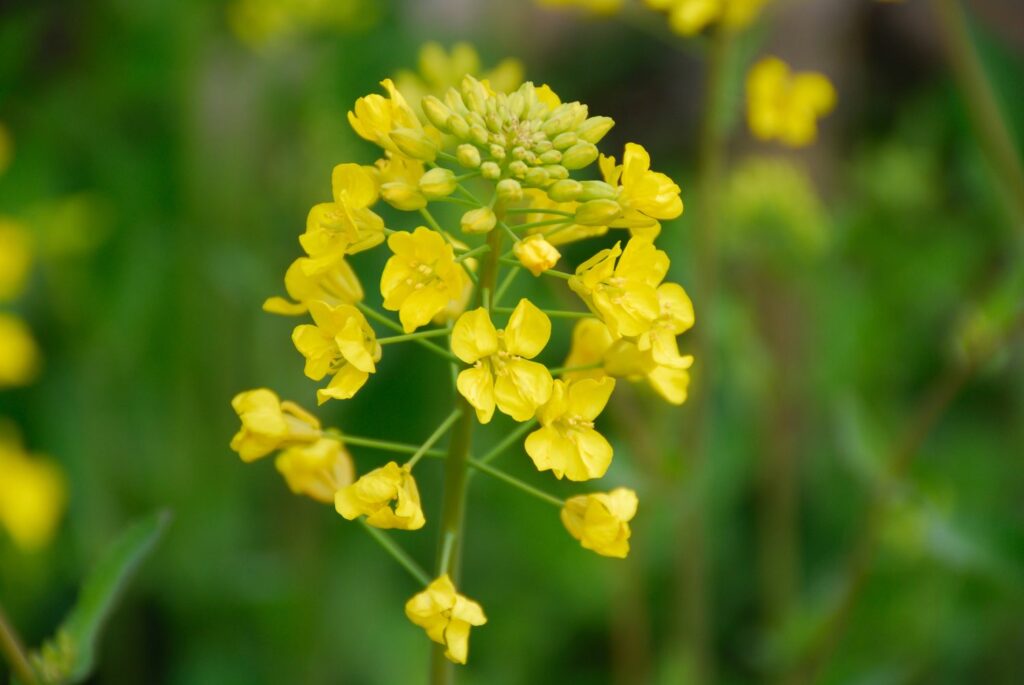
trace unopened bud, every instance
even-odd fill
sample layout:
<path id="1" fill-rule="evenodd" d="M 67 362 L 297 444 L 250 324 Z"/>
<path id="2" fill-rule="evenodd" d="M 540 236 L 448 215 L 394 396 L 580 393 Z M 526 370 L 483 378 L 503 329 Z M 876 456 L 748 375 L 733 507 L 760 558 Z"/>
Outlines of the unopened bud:
<path id="1" fill-rule="evenodd" d="M 482 177 L 489 180 L 497 180 L 501 175 L 501 169 L 499 165 L 492 161 L 488 161 L 481 164 L 480 168 Z"/>
<path id="2" fill-rule="evenodd" d="M 448 121 L 452 114 L 451 110 L 439 99 L 431 94 L 422 99 L 421 107 L 425 116 L 435 127 L 444 132 L 450 132 Z"/>
<path id="3" fill-rule="evenodd" d="M 554 202 L 567 202 L 576 200 L 582 192 L 583 188 L 581 182 L 573 179 L 566 179 L 557 181 L 547 188 L 547 194 Z"/>
<path id="4" fill-rule="evenodd" d="M 529 169 L 524 178 L 525 184 L 536 187 L 540 187 L 546 184 L 549 180 L 547 172 L 542 168 L 534 167 Z"/>
<path id="5" fill-rule="evenodd" d="M 461 144 L 456 149 L 456 158 L 461 165 L 467 168 L 476 168 L 480 166 L 481 162 L 481 156 L 478 148 L 470 144 Z"/>
<path id="6" fill-rule="evenodd" d="M 593 144 L 597 143 L 608 133 L 615 123 L 610 117 L 600 116 L 595 116 L 588 119 L 578 126 L 575 130 L 580 139 Z"/>
<path id="7" fill-rule="evenodd" d="M 409 128 L 399 128 L 390 132 L 390 138 L 402 153 L 414 159 L 431 162 L 436 158 L 438 149 L 436 144 L 421 131 Z"/>
<path id="8" fill-rule="evenodd" d="M 516 243 L 513 248 L 513 252 L 522 265 L 526 268 L 535 276 L 539 276 L 543 271 L 553 268 L 561 257 L 559 251 L 540 234 L 534 234 Z"/>
<path id="9" fill-rule="evenodd" d="M 561 161 L 562 165 L 571 170 L 581 169 L 591 164 L 598 159 L 599 152 L 594 144 L 587 142 L 579 142 L 567 150 L 564 154 Z"/>
<path id="10" fill-rule="evenodd" d="M 498 182 L 496 189 L 499 200 L 506 203 L 516 202 L 522 199 L 523 195 L 523 189 L 521 184 L 515 179 L 507 178 Z"/>
<path id="11" fill-rule="evenodd" d="M 437 167 L 427 171 L 419 180 L 419 188 L 423 195 L 428 199 L 435 199 L 448 196 L 455 191 L 457 184 L 455 174 L 449 169 L 441 167 Z"/>
<path id="12" fill-rule="evenodd" d="M 476 233 L 480 234 L 490 232 L 495 226 L 498 218 L 490 207 L 482 207 L 467 211 L 462 217 L 460 223 L 462 230 L 467 233 Z"/>
<path id="13" fill-rule="evenodd" d="M 402 211 L 412 211 L 420 209 L 426 206 L 427 200 L 417 187 L 405 182 L 390 182 L 382 184 L 380 189 L 381 197 L 389 204 Z"/>
<path id="14" fill-rule="evenodd" d="M 618 203 L 612 200 L 606 199 L 590 200 L 582 204 L 578 207 L 574 218 L 575 222 L 582 225 L 599 226 L 606 226 L 621 215 L 621 209 Z"/>
<path id="15" fill-rule="evenodd" d="M 614 187 L 602 181 L 589 180 L 581 182 L 582 191 L 577 199 L 580 201 L 587 201 L 599 199 L 610 199 L 614 200 L 617 196 L 617 192 Z"/>

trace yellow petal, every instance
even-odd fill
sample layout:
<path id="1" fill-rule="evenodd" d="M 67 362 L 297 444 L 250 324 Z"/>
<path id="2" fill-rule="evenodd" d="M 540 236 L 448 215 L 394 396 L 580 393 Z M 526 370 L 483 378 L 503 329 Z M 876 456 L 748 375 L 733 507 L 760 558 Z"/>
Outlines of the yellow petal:
<path id="1" fill-rule="evenodd" d="M 520 300 L 518 304 L 512 313 L 505 331 L 505 342 L 507 351 L 511 354 L 531 359 L 541 352 L 549 340 L 551 332 L 550 318 L 528 300 L 524 298 Z"/>
<path id="2" fill-rule="evenodd" d="M 489 423 L 494 413 L 495 403 L 494 381 L 489 369 L 482 367 L 475 367 L 461 371 L 457 378 L 457 388 L 460 394 L 475 408 L 479 422 L 484 424 Z"/>
<path id="3" fill-rule="evenodd" d="M 574 382 L 568 387 L 568 411 L 573 415 L 589 421 L 595 420 L 604 409 L 615 387 L 615 379 L 606 376 L 600 379 L 586 379 Z"/>
<path id="4" fill-rule="evenodd" d="M 498 349 L 498 341 L 496 329 L 491 321 L 487 310 L 482 307 L 460 315 L 453 328 L 451 342 L 451 351 L 463 361 L 470 364 L 474 363 L 480 359 L 496 353 Z"/>

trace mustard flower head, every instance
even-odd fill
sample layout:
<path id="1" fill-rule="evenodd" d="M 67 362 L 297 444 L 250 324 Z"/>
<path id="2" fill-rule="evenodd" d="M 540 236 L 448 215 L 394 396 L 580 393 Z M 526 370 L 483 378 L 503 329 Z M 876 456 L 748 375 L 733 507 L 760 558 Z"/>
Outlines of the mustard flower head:
<path id="1" fill-rule="evenodd" d="M 566 501 L 561 513 L 562 522 L 573 537 L 580 541 L 582 547 L 608 557 L 626 558 L 629 551 L 629 539 L 631 535 L 629 524 L 637 512 L 638 500 L 635 492 L 627 488 L 618 488 L 608 493 L 598 493 L 572 497 Z"/>
<path id="2" fill-rule="evenodd" d="M 288 401 L 282 402 L 273 391 L 266 389 L 257 389 L 240 393 L 232 399 L 232 406 L 241 420 L 241 427 L 232 440 L 231 446 L 245 462 L 252 462 L 285 447 L 308 445 L 320 439 L 321 429 L 319 421 L 296 404 Z"/>
<path id="3" fill-rule="evenodd" d="M 390 462 L 384 466 L 369 472 L 350 485 L 337 490 L 334 501 L 337 512 L 346 519 L 352 520 L 365 515 L 367 524 L 380 528 L 392 528 L 414 530 L 421 528 L 425 523 L 418 488 L 409 468 L 400 466 L 395 462 Z"/>
<path id="4" fill-rule="evenodd" d="M 756 19 L 767 0 L 644 0 L 650 8 L 667 13 L 669 24 L 672 30 L 680 35 L 687 36 L 699 33 L 712 24 L 719 23 L 732 30 L 742 29 L 750 24 Z"/>
<path id="5" fill-rule="evenodd" d="M 32 262 L 33 248 L 31 237 L 26 228 L 19 223 L 12 220 L 0 217 L 0 302 L 9 302 L 19 297 L 24 288 Z"/>
<path id="6" fill-rule="evenodd" d="M 767 57 L 756 63 L 747 76 L 747 116 L 750 129 L 757 138 L 764 140 L 775 140 L 792 147 L 806 146 L 814 142 L 817 136 L 817 120 L 831 111 L 836 105 L 836 93 L 834 87 L 824 75 L 814 72 L 793 73 L 785 62 L 775 57 Z"/>
<path id="7" fill-rule="evenodd" d="M 542 427 L 528 436 L 525 443 L 525 450 L 540 471 L 551 470 L 558 479 L 565 477 L 573 481 L 582 481 L 603 477 L 611 462 L 613 453 L 612 447 L 604 437 L 594 429 L 594 422 L 607 404 L 615 385 L 613 378 L 605 377 L 599 380 L 587 379 L 570 382 L 555 379 L 549 401 L 539 410 L 537 416 Z"/>
<path id="8" fill-rule="evenodd" d="M 517 421 L 526 421 L 533 417 L 539 407 L 549 400 L 552 390 L 552 377 L 544 365 L 530 360 L 541 352 L 550 338 L 551 320 L 528 300 L 522 299 L 512 313 L 505 329 L 496 330 L 486 309 L 480 308 L 463 314 L 456 323 L 452 332 L 452 351 L 463 361 L 474 366 L 459 373 L 457 380 L 457 389 L 475 409 L 480 423 L 489 423 L 496 407 Z"/>
<path id="9" fill-rule="evenodd" d="M 462 300 L 470 281 L 463 266 L 456 262 L 453 245 L 441 234 L 425 227 L 417 227 L 414 232 L 395 232 L 388 239 L 388 246 L 394 254 L 386 263 L 381 278 L 381 292 L 384 298 L 383 305 L 385 309 L 398 312 L 404 331 L 409 333 L 430 322 L 439 314 Z"/>
<path id="10" fill-rule="evenodd" d="M 22 386 L 31 382 L 37 375 L 41 362 L 39 350 L 28 326 L 20 318 L 0 311 L 0 388 Z"/>
<path id="11" fill-rule="evenodd" d="M 327 436 L 315 442 L 292 446 L 282 452 L 275 460 L 275 466 L 284 478 L 288 486 L 293 493 L 306 496 L 323 503 L 330 504 L 334 502 L 336 491 L 353 483 L 355 474 L 352 457 L 339 440 Z"/>
<path id="12" fill-rule="evenodd" d="M 44 547 L 52 540 L 66 505 L 66 481 L 62 470 L 51 461 L 26 454 L 16 440 L 8 436 L 0 436 L 0 494 L 0 527 L 6 530 L 16 545 L 23 550 L 32 551 Z"/>
<path id="13" fill-rule="evenodd" d="M 398 73 L 394 80 L 399 91 L 403 93 L 419 115 L 422 98 L 428 95 L 442 96 L 449 88 L 457 87 L 466 74 L 479 78 L 497 92 L 511 92 L 523 82 L 523 65 L 519 60 L 511 58 L 504 59 L 492 69 L 484 70 L 478 53 L 472 45 L 463 42 L 455 43 L 449 52 L 439 43 L 429 42 L 420 47 L 418 71 L 403 70 Z"/>
<path id="14" fill-rule="evenodd" d="M 468 656 L 468 641 L 471 627 L 483 626 L 487 620 L 480 605 L 458 593 L 449 576 L 445 574 L 433 581 L 421 592 L 412 597 L 405 605 L 406 616 L 416 625 L 424 628 L 431 640 L 446 647 L 445 656 L 454 663 L 465 664 Z"/>
<path id="15" fill-rule="evenodd" d="M 315 325 L 303 324 L 295 328 L 292 338 L 297 350 L 306 358 L 305 375 L 318 382 L 328 375 L 332 375 L 328 386 L 317 391 L 318 403 L 322 404 L 330 399 L 348 399 L 354 396 L 376 369 L 375 363 L 381 359 L 381 348 L 372 329 L 364 316 L 356 307 L 346 304 L 334 306 L 314 300 L 308 307 Z"/>

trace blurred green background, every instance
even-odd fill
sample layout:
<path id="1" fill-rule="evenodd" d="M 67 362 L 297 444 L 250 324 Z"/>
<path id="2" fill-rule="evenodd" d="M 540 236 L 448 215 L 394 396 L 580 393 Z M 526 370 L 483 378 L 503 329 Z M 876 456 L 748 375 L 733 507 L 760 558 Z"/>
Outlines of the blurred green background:
<path id="1" fill-rule="evenodd" d="M 691 407 L 669 408 L 639 388 L 620 396 L 602 421 L 617 458 L 601 487 L 631 483 L 642 498 L 629 560 L 608 560 L 580 549 L 547 507 L 487 479 L 472 480 L 463 583 L 491 620 L 473 633 L 470 664 L 458 672 L 464 683 L 699 683 L 699 662 L 715 664 L 707 683 L 779 682 L 825 621 L 841 615 L 845 630 L 818 678 L 819 683 L 1020 683 L 1024 677 L 1024 356 L 1019 343 L 1004 345 L 971 375 L 901 478 L 887 479 L 888 465 L 924 397 L 1024 303 L 1022 237 L 975 137 L 928 5 L 815 0 L 776 7 L 740 39 L 730 100 L 735 109 L 722 194 L 718 295 L 711 312 L 695 301 L 698 324 L 713 322 L 713 432 L 705 468 L 691 463 L 682 431 Z M 0 415 L 16 421 L 30 450 L 52 456 L 68 473 L 70 503 L 58 536 L 46 550 L 26 555 L 0 536 L 0 600 L 31 645 L 46 639 L 71 602 L 83 571 L 125 523 L 160 506 L 175 511 L 173 527 L 112 620 L 93 682 L 198 685 L 281 683 L 423 683 L 430 642 L 402 614 L 414 583 L 359 530 L 322 505 L 290 495 L 268 461 L 245 467 L 226 446 L 237 425 L 228 401 L 238 391 L 263 385 L 312 407 L 314 390 L 289 339 L 294 322 L 260 312 L 263 298 L 279 293 L 309 207 L 329 197 L 330 169 L 341 161 L 373 162 L 378 152 L 351 132 L 344 113 L 383 78 L 415 66 L 423 42 L 473 42 L 488 67 L 511 55 L 523 61 L 527 77 L 618 122 L 601 149 L 617 155 L 626 140 L 641 142 L 682 187 L 687 213 L 665 226 L 661 245 L 673 259 L 671 278 L 692 289 L 698 199 L 695 179 L 705 40 L 671 37 L 659 16 L 637 6 L 616 19 L 540 8 L 528 2 L 343 0 L 315 15 L 289 13 L 273 2 L 0 1 L 0 118 L 14 141 L 13 163 L 0 182 L 0 213 L 24 220 L 42 245 L 28 293 L 16 304 L 41 344 L 45 368 L 35 385 L 0 393 Z M 816 146 L 797 152 L 755 142 L 744 129 L 739 90 L 746 65 L 766 51 L 831 76 L 840 96 Z M 332 402 L 315 412 L 328 424 L 362 435 L 419 443 L 447 413 L 437 395 L 450 392 L 445 367 L 415 346 L 402 346 L 353 402 Z M 1024 7 L 1009 0 L 971 2 L 973 35 L 1018 141 L 1024 138 Z M 864 525 L 877 525 L 878 544 L 846 615 L 837 608 Z M 500 461 L 509 471 L 560 494 L 580 491 L 536 472 L 514 452 Z M 680 534 L 681 517 L 703 530 L 701 596 L 692 596 L 692 537 Z M 440 468 L 418 470 L 428 522 L 439 509 Z M 399 539 L 425 565 L 432 558 L 436 527 Z M 359 264 L 371 301 L 384 255 L 377 251 Z M 361 471 L 386 461 L 386 454 L 354 450 Z M 567 254 L 572 264 L 603 245 L 600 238 Z"/>

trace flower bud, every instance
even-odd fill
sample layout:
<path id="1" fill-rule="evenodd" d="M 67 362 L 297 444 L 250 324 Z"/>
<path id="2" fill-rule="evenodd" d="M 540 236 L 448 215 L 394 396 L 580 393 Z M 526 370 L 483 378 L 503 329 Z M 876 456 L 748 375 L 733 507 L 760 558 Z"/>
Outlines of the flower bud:
<path id="1" fill-rule="evenodd" d="M 528 185 L 536 187 L 540 187 L 544 185 L 548 182 L 548 173 L 542 168 L 534 167 L 529 169 L 525 175 L 524 181 Z"/>
<path id="2" fill-rule="evenodd" d="M 571 170 L 581 169 L 591 164 L 597 160 L 599 153 L 595 145 L 584 141 L 576 144 L 567 150 L 564 154 L 561 161 L 562 165 Z"/>
<path id="3" fill-rule="evenodd" d="M 516 179 L 507 178 L 498 182 L 496 189 L 499 200 L 506 203 L 515 202 L 521 200 L 523 196 L 523 189 L 520 183 Z"/>
<path id="4" fill-rule="evenodd" d="M 562 159 L 562 152 L 552 149 L 542 153 L 539 157 L 539 161 L 543 164 L 558 164 Z"/>
<path id="5" fill-rule="evenodd" d="M 552 245 L 540 234 L 536 234 L 527 237 L 514 245 L 513 252 L 522 265 L 526 268 L 535 276 L 539 276 L 543 271 L 553 268 L 557 263 L 561 256 L 558 250 Z"/>
<path id="6" fill-rule="evenodd" d="M 524 177 L 530 168 L 521 160 L 515 160 L 508 165 L 508 168 L 511 173 L 518 178 Z"/>
<path id="7" fill-rule="evenodd" d="M 586 201 L 598 199 L 613 199 L 617 198 L 617 192 L 614 187 L 602 181 L 596 181 L 588 180 L 582 182 L 582 191 L 580 195 L 577 199 L 581 201 Z"/>
<path id="8" fill-rule="evenodd" d="M 414 159 L 431 162 L 436 158 L 438 149 L 436 144 L 422 132 L 409 128 L 399 128 L 390 132 L 391 139 L 402 153 Z"/>
<path id="9" fill-rule="evenodd" d="M 441 100 L 434 96 L 429 95 L 422 99 L 421 107 L 425 116 L 435 127 L 444 132 L 450 132 L 448 121 L 454 115 L 451 111 Z"/>
<path id="10" fill-rule="evenodd" d="M 489 149 L 490 155 L 495 159 L 499 160 L 503 160 L 506 155 L 506 151 L 504 147 L 500 145 L 496 144 L 490 144 Z"/>
<path id="11" fill-rule="evenodd" d="M 583 189 L 582 183 L 573 179 L 564 179 L 557 181 L 547 188 L 547 193 L 550 199 L 556 202 L 566 202 L 576 200 L 581 193 Z"/>
<path id="12" fill-rule="evenodd" d="M 497 180 L 501 175 L 501 170 L 499 165 L 492 161 L 488 161 L 481 164 L 480 168 L 483 178 L 490 180 Z"/>
<path id="13" fill-rule="evenodd" d="M 462 116 L 453 113 L 447 120 L 447 129 L 455 136 L 460 139 L 466 139 L 469 137 L 470 127 L 466 120 Z"/>
<path id="14" fill-rule="evenodd" d="M 568 129 L 571 125 L 576 114 L 570 106 L 570 102 L 557 107 L 540 129 L 550 138 L 554 137 Z"/>
<path id="15" fill-rule="evenodd" d="M 550 164 L 543 167 L 550 180 L 561 180 L 569 178 L 569 171 L 563 166 L 559 164 Z"/>
<path id="16" fill-rule="evenodd" d="M 495 226 L 498 218 L 490 207 L 482 207 L 467 211 L 462 217 L 460 223 L 462 230 L 467 233 L 486 233 L 492 230 Z"/>
<path id="17" fill-rule="evenodd" d="M 589 118 L 576 128 L 576 133 L 581 140 L 594 144 L 598 143 L 610 130 L 614 125 L 615 122 L 610 117 L 602 116 L 595 116 Z"/>
<path id="18" fill-rule="evenodd" d="M 481 164 L 481 156 L 478 148 L 470 144 L 461 144 L 456 149 L 456 158 L 461 165 L 467 168 L 478 168 Z"/>
<path id="19" fill-rule="evenodd" d="M 482 126 L 476 124 L 470 125 L 469 139 L 473 142 L 479 145 L 487 145 L 489 140 L 489 135 L 486 129 Z"/>
<path id="20" fill-rule="evenodd" d="M 426 206 L 427 200 L 417 187 L 405 182 L 389 182 L 381 185 L 380 192 L 382 198 L 389 204 L 402 211 L 412 211 L 420 209 Z"/>
<path id="21" fill-rule="evenodd" d="M 426 172 L 419 180 L 419 189 L 427 199 L 435 199 L 447 196 L 454 192 L 457 186 L 455 174 L 449 169 L 441 167 L 436 167 Z"/>
<path id="22" fill-rule="evenodd" d="M 571 131 L 567 131 L 556 136 L 552 142 L 554 148 L 558 150 L 565 150 L 577 143 L 579 139 L 576 133 Z"/>
<path id="23" fill-rule="evenodd" d="M 612 200 L 606 199 L 599 199 L 595 200 L 591 200 L 582 204 L 577 208 L 574 220 L 577 223 L 582 225 L 603 226 L 607 225 L 621 215 L 621 209 L 618 203 Z"/>

